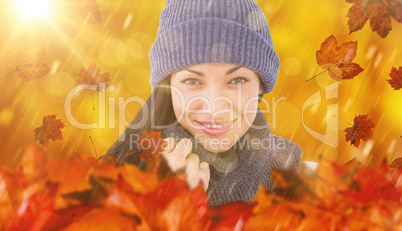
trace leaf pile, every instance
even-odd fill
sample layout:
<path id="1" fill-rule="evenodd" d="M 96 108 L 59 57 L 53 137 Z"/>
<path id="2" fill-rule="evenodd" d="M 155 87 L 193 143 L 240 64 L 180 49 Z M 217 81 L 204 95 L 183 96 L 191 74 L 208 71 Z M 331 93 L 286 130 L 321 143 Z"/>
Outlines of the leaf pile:
<path id="1" fill-rule="evenodd" d="M 289 178 L 284 177 L 278 171 L 274 170 L 273 175 L 275 182 L 276 193 L 269 192 L 265 188 L 261 188 L 255 199 L 256 204 L 251 218 L 245 223 L 244 230 L 374 230 L 402 230 L 402 169 L 389 169 L 385 161 L 378 167 L 374 169 L 365 166 L 354 159 L 343 165 L 331 162 L 324 162 L 320 164 L 315 175 L 310 178 L 300 175 L 295 175 Z"/>
<path id="2" fill-rule="evenodd" d="M 328 230 L 335 227 L 339 230 L 397 230 L 402 228 L 402 168 L 390 169 L 384 162 L 376 169 L 369 168 L 353 160 L 344 165 L 328 162 L 322 162 L 315 174 L 309 177 L 294 173 L 290 174 L 273 170 L 274 191 L 268 191 L 262 184 L 253 204 L 238 202 L 212 207 L 208 207 L 208 198 L 201 185 L 190 190 L 183 174 L 169 175 L 167 169 L 167 162 L 157 154 L 152 160 L 156 162 L 144 171 L 131 164 L 119 165 L 112 161 L 104 161 L 93 158 L 77 156 L 48 162 L 45 153 L 33 142 L 26 150 L 17 171 L 0 165 L 0 198 L 0 222 L 2 230 L 143 230 Z"/>
<path id="3" fill-rule="evenodd" d="M 0 230 L 139 230 L 208 230 L 216 227 L 233 229 L 237 223 L 238 217 L 248 218 L 251 213 L 251 205 L 244 203 L 234 203 L 225 207 L 225 215 L 221 214 L 219 205 L 214 209 L 208 208 L 208 201 L 202 185 L 190 190 L 183 175 L 168 175 L 166 171 L 167 163 L 156 154 L 154 168 L 142 171 L 133 165 L 126 165 L 120 166 L 113 162 L 98 160 L 94 158 L 75 156 L 68 159 L 59 159 L 49 163 L 41 149 L 33 142 L 27 149 L 21 162 L 18 171 L 13 171 L 0 165 L 0 181 L 3 186 L 0 190 L 1 201 L 0 212 Z"/>

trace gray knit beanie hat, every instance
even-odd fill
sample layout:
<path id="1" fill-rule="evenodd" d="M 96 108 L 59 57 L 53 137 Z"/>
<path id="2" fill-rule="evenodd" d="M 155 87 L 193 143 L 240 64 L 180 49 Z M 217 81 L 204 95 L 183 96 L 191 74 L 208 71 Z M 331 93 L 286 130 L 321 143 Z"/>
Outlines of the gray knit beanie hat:
<path id="1" fill-rule="evenodd" d="M 204 63 L 231 63 L 245 66 L 257 72 L 265 85 L 266 90 L 263 94 L 271 92 L 276 82 L 280 65 L 279 59 L 274 49 L 266 17 L 254 0 L 167 0 L 165 7 L 161 12 L 159 26 L 155 43 L 151 47 L 149 55 L 151 73 L 150 84 L 153 89 L 164 78 L 173 72 L 188 66 Z"/>

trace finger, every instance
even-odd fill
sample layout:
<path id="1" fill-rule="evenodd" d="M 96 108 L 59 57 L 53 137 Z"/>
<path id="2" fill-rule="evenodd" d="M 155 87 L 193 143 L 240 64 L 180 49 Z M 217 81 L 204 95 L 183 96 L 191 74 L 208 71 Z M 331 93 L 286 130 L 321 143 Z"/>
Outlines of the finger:
<path id="1" fill-rule="evenodd" d="M 188 186 L 189 184 L 190 189 L 192 189 L 198 185 L 200 180 L 199 175 L 199 169 L 198 165 L 196 165 L 191 162 L 189 162 L 186 166 L 186 170 L 185 170 L 187 178 Z"/>
<path id="2" fill-rule="evenodd" d="M 206 162 L 201 162 L 199 165 L 200 172 L 200 176 L 201 180 L 202 181 L 204 185 L 204 188 L 206 191 L 209 185 L 210 175 L 210 171 L 209 164 Z"/>
<path id="3" fill-rule="evenodd" d="M 177 144 L 174 150 L 180 152 L 185 158 L 191 153 L 192 149 L 192 144 L 191 140 L 187 138 L 182 138 Z"/>
<path id="4" fill-rule="evenodd" d="M 199 165 L 200 160 L 198 155 L 193 153 L 191 154 L 189 154 L 186 158 L 187 162 L 188 162 L 196 166 L 200 166 Z"/>
<path id="5" fill-rule="evenodd" d="M 173 151 L 176 145 L 176 142 L 174 138 L 170 137 L 164 139 L 164 151 L 165 153 L 169 153 Z"/>
<path id="6" fill-rule="evenodd" d="M 209 164 L 206 162 L 204 161 L 200 163 L 199 166 L 200 170 L 204 173 L 209 177 L 210 177 L 210 171 Z"/>

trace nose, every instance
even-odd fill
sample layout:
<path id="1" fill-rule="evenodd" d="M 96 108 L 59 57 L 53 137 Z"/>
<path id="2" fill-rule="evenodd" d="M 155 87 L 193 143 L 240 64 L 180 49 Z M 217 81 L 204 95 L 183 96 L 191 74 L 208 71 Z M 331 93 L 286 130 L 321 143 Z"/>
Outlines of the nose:
<path id="1" fill-rule="evenodd" d="M 224 116 L 230 114 L 230 110 L 233 106 L 233 103 L 231 97 L 223 90 L 211 87 L 206 93 L 206 97 L 207 99 L 205 103 L 204 101 L 204 110 L 210 113 L 211 117 L 213 117 L 213 119 L 226 118 L 229 116 Z M 206 105 L 207 102 L 210 105 Z"/>

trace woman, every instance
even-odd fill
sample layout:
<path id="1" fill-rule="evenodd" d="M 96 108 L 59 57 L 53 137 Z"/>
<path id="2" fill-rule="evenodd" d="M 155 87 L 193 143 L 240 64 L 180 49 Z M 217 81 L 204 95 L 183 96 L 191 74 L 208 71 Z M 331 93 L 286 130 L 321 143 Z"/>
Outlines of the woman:
<path id="1" fill-rule="evenodd" d="M 273 190 L 271 175 L 273 169 L 288 171 L 297 171 L 301 162 L 302 150 L 300 146 L 286 139 L 272 134 L 264 115 L 257 105 L 263 95 L 271 92 L 276 82 L 280 64 L 279 59 L 274 49 L 266 18 L 257 4 L 252 0 L 223 0 L 217 1 L 195 0 L 167 0 L 165 7 L 161 13 L 157 38 L 150 51 L 149 56 L 151 67 L 151 85 L 154 89 L 150 97 L 123 135 L 105 154 L 119 158 L 121 162 L 133 163 L 143 169 L 146 163 L 139 159 L 140 152 L 121 158 L 126 154 L 134 151 L 138 145 L 133 145 L 133 137 L 138 137 L 146 130 L 160 131 L 167 144 L 165 151 L 161 153 L 174 171 L 184 168 L 191 188 L 202 182 L 209 198 L 210 207 L 236 201 L 252 202 L 261 183 L 269 190 Z"/>

